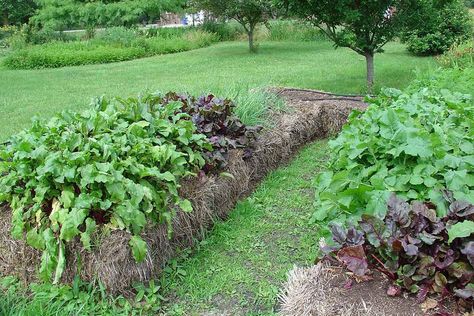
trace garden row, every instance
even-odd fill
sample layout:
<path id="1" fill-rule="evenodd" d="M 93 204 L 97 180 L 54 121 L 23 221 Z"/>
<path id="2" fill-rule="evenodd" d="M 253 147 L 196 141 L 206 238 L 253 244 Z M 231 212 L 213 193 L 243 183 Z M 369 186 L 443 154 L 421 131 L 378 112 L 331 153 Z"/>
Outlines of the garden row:
<path id="1" fill-rule="evenodd" d="M 377 270 L 386 275 L 392 283 L 387 293 L 394 296 L 406 291 L 417 295 L 417 299 L 421 302 L 431 295 L 441 302 L 448 297 L 453 298 L 459 302 L 458 308 L 471 310 L 474 305 L 474 135 L 474 102 L 472 91 L 474 76 L 471 50 L 470 54 L 471 62 L 465 62 L 466 69 L 449 69 L 437 72 L 435 76 L 419 80 L 403 91 L 386 89 L 375 99 L 364 113 L 354 112 L 339 137 L 329 143 L 333 154 L 328 171 L 319 175 L 316 181 L 316 208 L 313 218 L 315 222 L 324 223 L 331 222 L 328 242 L 321 248 L 322 256 L 343 265 L 356 275 L 362 278 Z"/>
<path id="2" fill-rule="evenodd" d="M 180 182 L 187 177 L 217 173 L 226 166 L 229 149 L 244 148 L 246 156 L 252 155 L 250 142 L 255 136 L 256 128 L 245 127 L 232 112 L 234 104 L 230 101 L 218 99 L 211 95 L 197 98 L 170 93 L 166 95 L 144 95 L 137 99 L 113 100 L 97 99 L 92 109 L 79 114 L 66 112 L 55 117 L 48 123 L 35 122 L 32 128 L 12 137 L 0 150 L 1 159 L 0 200 L 11 206 L 11 235 L 18 239 L 26 238 L 27 244 L 43 253 L 39 273 L 44 281 L 53 279 L 56 284 L 61 278 L 66 262 L 66 245 L 75 239 L 80 240 L 84 249 L 90 250 L 94 243 L 94 236 L 99 229 L 111 231 L 122 230 L 130 233 L 129 243 L 134 259 L 141 263 L 147 255 L 147 246 L 140 236 L 147 225 L 165 224 L 169 236 L 173 235 L 172 223 L 177 211 L 191 212 L 193 208 L 189 200 L 181 198 L 179 194 Z"/>
<path id="3" fill-rule="evenodd" d="M 91 282 L 97 277 L 113 292 L 126 292 L 135 281 L 148 281 L 159 273 L 166 262 L 180 248 L 189 247 L 217 217 L 225 217 L 237 200 L 252 189 L 269 172 L 291 157 L 302 144 L 340 128 L 347 118 L 350 108 L 327 111 L 319 108 L 293 112 L 276 123 L 277 127 L 267 130 L 255 141 L 260 128 L 245 126 L 233 113 L 233 102 L 209 96 L 196 98 L 170 93 L 166 95 L 145 95 L 137 99 L 115 100 L 97 99 L 90 110 L 80 113 L 64 112 L 47 123 L 35 122 L 33 127 L 14 136 L 1 148 L 0 179 L 1 199 L 5 204 L 0 215 L 2 219 L 0 246 L 3 258 L 0 268 L 1 275 L 16 275 L 29 281 L 36 280 L 37 272 L 43 281 L 71 282 L 78 275 L 84 280 Z"/>

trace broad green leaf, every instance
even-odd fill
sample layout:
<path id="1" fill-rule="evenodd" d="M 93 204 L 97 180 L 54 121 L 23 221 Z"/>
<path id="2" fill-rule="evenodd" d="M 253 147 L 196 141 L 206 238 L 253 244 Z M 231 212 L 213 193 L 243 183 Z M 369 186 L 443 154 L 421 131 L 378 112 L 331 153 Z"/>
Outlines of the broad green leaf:
<path id="1" fill-rule="evenodd" d="M 74 193 L 72 188 L 66 188 L 62 191 L 60 201 L 62 204 L 64 208 L 69 208 L 72 206 L 74 199 L 75 194 Z"/>
<path id="2" fill-rule="evenodd" d="M 464 222 L 460 222 L 455 224 L 448 228 L 449 243 L 451 243 L 454 239 L 459 238 L 463 238 L 468 237 L 472 234 L 474 233 L 474 223 L 473 221 L 465 220 Z"/>
<path id="3" fill-rule="evenodd" d="M 45 242 L 41 232 L 39 234 L 37 228 L 32 228 L 34 229 L 29 230 L 26 235 L 26 240 L 29 245 L 39 250 L 44 250 L 45 248 Z"/>
<path id="4" fill-rule="evenodd" d="M 85 222 L 86 223 L 86 227 L 85 231 L 81 233 L 81 237 L 80 238 L 83 245 L 85 249 L 90 250 L 91 248 L 91 236 L 94 232 L 97 226 L 94 220 L 90 218 L 87 218 Z"/>
<path id="5" fill-rule="evenodd" d="M 129 242 L 132 252 L 134 258 L 138 263 L 143 262 L 146 256 L 147 250 L 147 245 L 141 238 L 141 237 L 135 235 L 133 236 L 132 236 Z"/>
<path id="6" fill-rule="evenodd" d="M 193 210 L 193 208 L 191 202 L 188 200 L 181 200 L 178 204 L 179 207 L 185 212 L 192 212 Z"/>

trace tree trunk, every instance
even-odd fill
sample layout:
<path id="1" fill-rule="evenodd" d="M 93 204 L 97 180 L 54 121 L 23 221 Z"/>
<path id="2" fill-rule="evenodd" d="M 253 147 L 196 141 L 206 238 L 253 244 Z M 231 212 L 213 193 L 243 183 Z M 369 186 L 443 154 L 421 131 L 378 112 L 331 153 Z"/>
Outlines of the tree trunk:
<path id="1" fill-rule="evenodd" d="M 8 13 L 6 10 L 2 12 L 2 25 L 7 26 L 9 26 L 9 20 Z"/>
<path id="2" fill-rule="evenodd" d="M 251 53 L 255 53 L 256 51 L 254 43 L 254 28 L 250 28 L 248 32 L 249 50 Z"/>
<path id="3" fill-rule="evenodd" d="M 367 73 L 367 87 L 368 93 L 372 93 L 373 92 L 374 78 L 374 53 L 372 52 L 370 52 L 365 54 L 366 59 Z"/>

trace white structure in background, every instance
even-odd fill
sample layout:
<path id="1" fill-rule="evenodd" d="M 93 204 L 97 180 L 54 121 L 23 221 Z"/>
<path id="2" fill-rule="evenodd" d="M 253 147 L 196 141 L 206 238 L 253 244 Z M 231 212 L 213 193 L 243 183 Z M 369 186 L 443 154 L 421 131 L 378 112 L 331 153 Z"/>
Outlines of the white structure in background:
<path id="1" fill-rule="evenodd" d="M 186 14 L 182 21 L 184 25 L 194 26 L 203 24 L 205 18 L 204 11 L 200 11 L 200 12 L 193 14 Z"/>

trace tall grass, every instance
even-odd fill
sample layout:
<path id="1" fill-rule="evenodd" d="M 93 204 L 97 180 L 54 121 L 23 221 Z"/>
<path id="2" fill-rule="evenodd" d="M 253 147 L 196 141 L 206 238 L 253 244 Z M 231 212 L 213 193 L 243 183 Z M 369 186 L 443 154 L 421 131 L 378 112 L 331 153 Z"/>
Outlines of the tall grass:
<path id="1" fill-rule="evenodd" d="M 301 41 L 305 42 L 325 39 L 325 35 L 318 29 L 312 25 L 302 21 L 292 20 L 275 20 L 269 22 L 268 27 L 268 40 L 275 41 Z"/>
<path id="2" fill-rule="evenodd" d="M 41 45 L 29 46 L 25 48 L 14 51 L 4 60 L 4 64 L 7 68 L 14 69 L 25 69 L 58 68 L 68 66 L 73 66 L 91 64 L 98 64 L 130 60 L 145 57 L 161 54 L 165 54 L 181 52 L 208 46 L 218 40 L 217 35 L 199 30 L 194 30 L 177 35 L 166 34 L 162 36 L 150 37 L 138 36 L 133 30 L 116 28 L 114 30 L 108 31 L 94 39 L 86 41 L 75 41 L 67 42 L 57 41 Z"/>
<path id="3" fill-rule="evenodd" d="M 270 126 L 271 122 L 270 116 L 274 113 L 283 112 L 288 109 L 283 99 L 266 87 L 260 87 L 252 88 L 247 84 L 240 82 L 230 87 L 219 89 L 215 89 L 212 91 L 197 91 L 193 94 L 206 94 L 211 93 L 221 98 L 227 98 L 232 100 L 236 104 L 235 113 L 244 124 L 251 126 Z"/>

